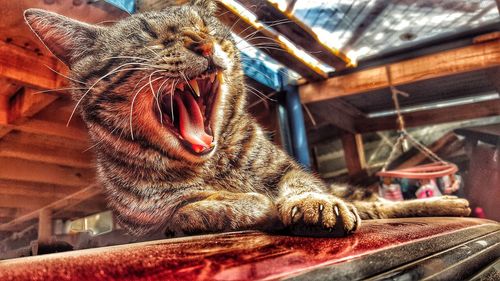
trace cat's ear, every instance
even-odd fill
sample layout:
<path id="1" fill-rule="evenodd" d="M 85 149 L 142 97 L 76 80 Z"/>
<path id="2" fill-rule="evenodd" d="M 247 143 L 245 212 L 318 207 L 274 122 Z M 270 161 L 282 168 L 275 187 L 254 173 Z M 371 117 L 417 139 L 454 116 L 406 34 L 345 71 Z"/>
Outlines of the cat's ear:
<path id="1" fill-rule="evenodd" d="M 39 9 L 29 9 L 24 12 L 25 20 L 31 29 L 50 51 L 63 62 L 70 67 L 78 58 L 88 51 L 97 37 L 98 27 L 74 20 L 58 14 Z"/>
<path id="2" fill-rule="evenodd" d="M 217 9 L 217 5 L 215 1 L 213 0 L 191 0 L 190 3 L 191 5 L 200 7 L 204 10 L 209 12 L 212 15 L 216 13 Z"/>

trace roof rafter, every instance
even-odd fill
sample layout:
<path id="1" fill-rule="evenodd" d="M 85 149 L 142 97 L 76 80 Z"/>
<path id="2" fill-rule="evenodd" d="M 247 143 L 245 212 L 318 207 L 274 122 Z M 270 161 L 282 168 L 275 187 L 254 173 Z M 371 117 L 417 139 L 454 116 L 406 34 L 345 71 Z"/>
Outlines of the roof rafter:
<path id="1" fill-rule="evenodd" d="M 326 79 L 328 75 L 317 66 L 306 61 L 281 39 L 278 34 L 274 33 L 267 29 L 261 24 L 255 23 L 250 19 L 241 14 L 233 7 L 224 1 L 219 1 L 219 9 L 218 18 L 234 32 L 242 38 L 246 40 L 249 44 L 261 49 L 271 57 L 299 74 L 310 81 L 316 81 Z M 274 44 L 272 47 L 267 48 L 265 45 Z"/>
<path id="2" fill-rule="evenodd" d="M 301 98 L 304 103 L 316 102 L 346 96 L 359 94 L 379 89 L 387 88 L 391 85 L 388 80 L 387 69 L 389 72 L 394 86 L 409 84 L 419 81 L 442 77 L 484 69 L 498 67 L 500 66 L 500 47 L 499 40 L 493 40 L 488 42 L 445 51 L 412 59 L 354 72 L 349 74 L 333 77 L 321 82 L 311 83 L 299 87 Z"/>
<path id="3" fill-rule="evenodd" d="M 298 19 L 292 14 L 288 12 L 284 12 L 280 10 L 277 4 L 269 2 L 268 0 L 238 0 L 243 6 L 256 15 L 261 22 L 277 23 L 269 25 L 269 26 L 286 37 L 309 54 L 336 69 L 337 71 L 345 68 L 353 62 L 343 53 L 323 43 L 312 29 Z"/>

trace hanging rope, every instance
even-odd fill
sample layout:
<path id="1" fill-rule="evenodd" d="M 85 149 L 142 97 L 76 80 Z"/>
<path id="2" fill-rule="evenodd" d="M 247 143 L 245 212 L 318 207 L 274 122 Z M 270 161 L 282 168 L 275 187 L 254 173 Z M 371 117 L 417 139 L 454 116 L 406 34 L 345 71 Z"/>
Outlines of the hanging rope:
<path id="1" fill-rule="evenodd" d="M 398 95 L 401 95 L 405 97 L 409 97 L 409 94 L 400 90 L 396 88 L 393 84 L 391 73 L 389 66 L 386 66 L 385 68 L 389 86 L 391 92 L 392 98 L 394 104 L 397 117 L 398 130 L 399 136 L 396 141 L 392 148 L 391 152 L 388 158 L 384 163 L 382 171 L 386 171 L 387 167 L 392 161 L 395 158 L 397 149 L 401 147 L 403 151 L 407 146 L 407 142 L 408 140 L 412 142 L 414 147 L 422 153 L 427 157 L 434 162 L 448 163 L 442 159 L 431 150 L 414 138 L 406 131 L 404 118 L 402 114 L 400 105 Z"/>
<path id="2" fill-rule="evenodd" d="M 399 90 L 395 88 L 392 81 L 392 77 L 389 66 L 386 66 L 385 68 L 389 86 L 392 95 L 392 99 L 394 104 L 397 116 L 398 130 L 400 131 L 404 131 L 405 125 L 404 119 L 402 115 L 398 97 L 398 95 L 403 95 L 401 96 L 409 97 L 409 94 L 405 92 Z"/>

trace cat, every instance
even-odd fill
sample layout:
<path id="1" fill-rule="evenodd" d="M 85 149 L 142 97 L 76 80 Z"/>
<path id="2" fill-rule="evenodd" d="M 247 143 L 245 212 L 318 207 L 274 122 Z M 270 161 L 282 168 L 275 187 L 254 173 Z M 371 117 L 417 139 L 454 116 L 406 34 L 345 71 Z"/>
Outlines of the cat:
<path id="1" fill-rule="evenodd" d="M 238 50 L 228 28 L 220 23 L 214 15 L 218 6 L 213 2 L 206 0 L 193 0 L 186 4 L 169 6 L 160 11 L 152 11 L 133 15 L 109 26 L 86 24 L 45 10 L 31 9 L 25 10 L 25 19 L 32 30 L 51 52 L 70 68 L 70 83 L 75 89 L 72 94 L 86 124 L 96 152 L 98 177 L 104 189 L 109 207 L 114 211 L 120 224 L 135 236 L 161 231 L 177 236 L 249 229 L 270 231 L 284 229 L 293 234 L 306 235 L 347 235 L 359 228 L 362 219 L 387 218 L 413 216 L 467 216 L 470 211 L 466 200 L 451 197 L 395 203 L 379 199 L 365 200 L 350 188 L 328 187 L 316 176 L 305 170 L 281 149 L 267 139 L 262 129 L 246 110 L 246 96 L 243 73 Z"/>

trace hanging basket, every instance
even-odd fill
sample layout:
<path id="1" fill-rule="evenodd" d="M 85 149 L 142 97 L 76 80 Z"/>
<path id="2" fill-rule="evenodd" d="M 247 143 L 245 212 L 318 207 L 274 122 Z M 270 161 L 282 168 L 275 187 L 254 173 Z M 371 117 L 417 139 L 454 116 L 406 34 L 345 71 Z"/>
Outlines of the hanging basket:
<path id="1" fill-rule="evenodd" d="M 383 177 L 397 178 L 418 179 L 433 179 L 441 177 L 449 176 L 453 175 L 459 171 L 456 165 L 451 163 L 445 162 L 438 162 L 434 163 L 396 170 L 378 172 L 376 176 Z"/>
<path id="2" fill-rule="evenodd" d="M 457 175 L 458 169 L 456 165 L 448 162 L 437 162 L 429 164 L 402 169 L 378 172 L 377 174 L 380 178 L 380 195 L 388 200 L 399 201 L 407 199 L 424 198 L 439 196 L 446 194 L 452 194 L 458 190 L 462 179 Z"/>
<path id="3" fill-rule="evenodd" d="M 405 129 L 405 124 L 403 116 L 401 112 L 398 95 L 409 96 L 408 93 L 398 90 L 392 84 L 392 79 L 389 68 L 386 66 L 386 72 L 397 116 L 397 124 L 400 135 L 397 139 L 390 154 L 383 167 L 382 171 L 376 174 L 381 178 L 379 192 L 381 197 L 395 201 L 399 201 L 407 199 L 423 198 L 432 197 L 455 193 L 459 188 L 461 184 L 461 177 L 457 175 L 458 169 L 456 165 L 443 160 L 431 150 L 410 135 Z M 405 148 L 410 141 L 415 148 L 432 161 L 433 163 L 414 167 L 387 171 L 386 169 L 395 155 L 396 150 L 400 146 Z"/>

